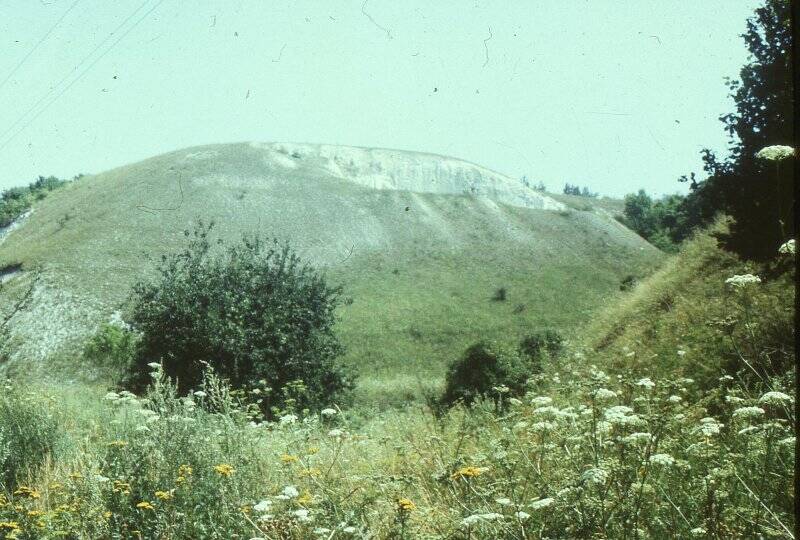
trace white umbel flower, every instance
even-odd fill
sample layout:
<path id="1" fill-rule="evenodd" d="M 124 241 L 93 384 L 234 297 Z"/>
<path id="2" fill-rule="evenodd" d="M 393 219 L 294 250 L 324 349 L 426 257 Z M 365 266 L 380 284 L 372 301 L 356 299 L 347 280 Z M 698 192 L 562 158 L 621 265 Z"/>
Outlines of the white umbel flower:
<path id="1" fill-rule="evenodd" d="M 331 408 L 325 408 L 320 411 L 320 414 L 325 417 L 330 417 L 334 416 L 338 413 L 335 409 Z"/>
<path id="2" fill-rule="evenodd" d="M 739 408 L 734 411 L 732 416 L 735 418 L 757 418 L 765 414 L 765 410 L 759 407 L 750 406 L 752 407 L 743 407 Z"/>
<path id="3" fill-rule="evenodd" d="M 756 153 L 757 158 L 769 161 L 780 161 L 794 156 L 795 150 L 791 146 L 781 145 L 771 145 L 763 148 Z"/>
<path id="4" fill-rule="evenodd" d="M 547 497 L 549 498 L 544 498 L 533 501 L 530 503 L 529 507 L 535 510 L 543 509 L 553 504 L 554 500 L 555 499 Z"/>
<path id="5" fill-rule="evenodd" d="M 772 405 L 778 405 L 789 404 L 793 401 L 792 397 L 782 392 L 775 391 L 771 391 L 766 393 L 759 398 L 759 403 L 762 403 Z"/>
<path id="6" fill-rule="evenodd" d="M 675 459 L 671 455 L 663 453 L 651 455 L 649 460 L 651 464 L 663 466 L 667 467 L 672 465 L 675 463 Z"/>
<path id="7" fill-rule="evenodd" d="M 782 254 L 793 255 L 796 253 L 796 243 L 795 239 L 790 239 L 779 247 L 778 252 Z"/>
<path id="8" fill-rule="evenodd" d="M 757 276 L 748 273 L 748 274 L 739 275 L 735 275 L 725 280 L 725 283 L 735 288 L 742 288 L 754 284 L 761 283 L 761 279 Z"/>

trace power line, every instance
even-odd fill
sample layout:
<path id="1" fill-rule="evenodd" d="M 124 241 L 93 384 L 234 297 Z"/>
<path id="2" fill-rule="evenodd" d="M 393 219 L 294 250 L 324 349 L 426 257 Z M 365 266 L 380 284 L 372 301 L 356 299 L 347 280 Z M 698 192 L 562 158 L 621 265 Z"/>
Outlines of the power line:
<path id="1" fill-rule="evenodd" d="M 155 4 L 149 10 L 124 32 L 99 56 L 93 61 L 75 78 L 52 99 L 47 103 L 31 118 L 0 145 L 0 150 L 4 149 L 17 135 L 23 131 L 89 71 L 95 65 L 110 52 L 113 48 L 151 13 L 165 1 L 160 0 Z M 51 93 L 59 86 L 63 84 L 75 71 L 93 55 L 113 36 L 131 20 L 150 0 L 146 0 L 137 8 L 111 33 L 80 62 L 75 68 L 54 87 L 31 107 L 13 124 L 0 136 L 0 141 L 10 132 L 32 111 L 48 98 Z"/>
<path id="2" fill-rule="evenodd" d="M 1 83 L 0 81 L 0 88 L 1 90 L 4 86 L 30 57 L 72 10 L 79 2 L 81 0 L 75 0 L 75 1 L 50 28 L 34 46 L 11 71 Z"/>

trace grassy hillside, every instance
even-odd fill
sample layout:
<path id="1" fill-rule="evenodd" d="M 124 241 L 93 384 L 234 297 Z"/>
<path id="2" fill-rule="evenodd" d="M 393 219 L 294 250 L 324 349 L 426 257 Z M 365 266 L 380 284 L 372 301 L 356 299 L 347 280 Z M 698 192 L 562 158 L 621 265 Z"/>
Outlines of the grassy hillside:
<path id="1" fill-rule="evenodd" d="M 598 313 L 585 330 L 583 342 L 589 354 L 615 369 L 634 369 L 657 376 L 669 374 L 693 377 L 703 384 L 714 384 L 723 369 L 731 372 L 742 369 L 751 374 L 766 377 L 785 372 L 794 362 L 794 272 L 789 257 L 777 254 L 769 266 L 760 266 L 740 261 L 737 257 L 717 247 L 712 233 L 726 230 L 727 224 L 721 221 L 709 231 L 698 235 L 686 244 L 679 255 L 668 260 L 663 267 L 621 298 L 612 308 Z M 737 288 L 725 283 L 731 276 L 751 273 L 761 277 L 762 283 L 746 288 Z"/>
<path id="2" fill-rule="evenodd" d="M 21 264 L 24 272 L 8 283 L 10 292 L 25 285 L 35 267 L 43 272 L 29 309 L 13 321 L 26 371 L 41 361 L 52 372 L 54 354 L 62 358 L 61 365 L 74 366 L 76 350 L 98 324 L 124 305 L 132 285 L 147 275 L 161 254 L 182 248 L 183 231 L 198 218 L 217 221 L 217 235 L 230 241 L 244 233 L 257 233 L 291 241 L 300 254 L 327 271 L 331 281 L 342 284 L 354 303 L 341 309 L 339 330 L 349 350 L 344 360 L 360 367 L 363 392 L 401 400 L 440 379 L 444 364 L 479 337 L 515 342 L 526 332 L 545 327 L 567 330 L 584 321 L 628 273 L 645 274 L 657 264 L 662 254 L 603 213 L 563 209 L 560 204 L 501 175 L 466 162 L 424 154 L 302 145 L 266 145 L 236 144 L 182 150 L 73 182 L 37 204 L 32 213 L 0 246 L 0 267 Z M 490 299 L 501 286 L 507 290 L 507 301 L 495 302 Z"/>
<path id="3" fill-rule="evenodd" d="M 248 406 L 258 395 L 231 392 L 210 375 L 201 392 L 180 399 L 155 367 L 152 386 L 146 396 L 110 394 L 62 385 L 7 383 L 0 397 L 0 421 L 13 428 L 10 444 L 40 445 L 51 458 L 36 460 L 42 453 L 11 452 L 8 461 L 21 479 L 0 496 L 0 525 L 19 539 L 60 533 L 76 538 L 124 537 L 305 539 L 310 538 L 478 539 L 609 538 L 792 538 L 795 433 L 793 367 L 777 361 L 793 357 L 794 276 L 791 257 L 777 255 L 768 267 L 752 268 L 718 249 L 709 235 L 702 233 L 661 269 L 629 292 L 622 292 L 577 334 L 566 354 L 529 380 L 527 393 L 498 410 L 488 401 L 468 410 L 458 406 L 440 418 L 421 405 L 380 412 L 367 406 L 308 415 L 292 410 L 274 422 L 266 422 Z M 762 280 L 726 290 L 725 279 L 751 269 Z M 743 363 L 730 364 L 733 342 Z M 725 340 L 715 337 L 724 328 Z"/>

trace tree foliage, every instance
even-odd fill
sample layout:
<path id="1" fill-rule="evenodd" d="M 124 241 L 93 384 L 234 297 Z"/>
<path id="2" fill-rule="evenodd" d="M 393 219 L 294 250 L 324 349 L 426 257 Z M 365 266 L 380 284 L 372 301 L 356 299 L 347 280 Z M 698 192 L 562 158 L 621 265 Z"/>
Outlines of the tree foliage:
<path id="1" fill-rule="evenodd" d="M 333 330 L 335 309 L 340 303 L 341 288 L 328 286 L 323 276 L 301 261 L 288 245 L 247 236 L 236 244 L 213 249 L 208 237 L 212 225 L 201 224 L 193 232 L 185 231 L 190 243 L 184 252 L 163 257 L 156 281 L 138 283 L 134 289 L 133 327 L 142 334 L 134 366 L 132 382 L 139 387 L 146 385 L 150 362 L 162 362 L 166 374 L 177 379 L 180 390 L 198 388 L 205 362 L 237 387 L 269 386 L 272 394 L 264 397 L 265 410 L 282 404 L 280 396 L 286 387 L 301 381 L 306 392 L 295 405 L 314 408 L 329 404 L 352 386 L 352 376 L 335 362 L 344 350 Z"/>
<path id="2" fill-rule="evenodd" d="M 682 212 L 696 225 L 708 224 L 717 209 L 722 209 L 734 218 L 730 232 L 719 236 L 724 247 L 746 258 L 761 260 L 774 256 L 777 247 L 790 237 L 794 227 L 794 210 L 793 206 L 794 182 L 791 162 L 782 165 L 757 159 L 755 154 L 764 147 L 774 145 L 793 145 L 793 88 L 791 8 L 789 0 L 767 0 L 748 21 L 746 32 L 742 35 L 751 55 L 749 61 L 741 70 L 739 80 L 728 80 L 730 95 L 736 103 L 736 110 L 720 117 L 730 138 L 730 156 L 724 160 L 708 149 L 703 151 L 704 170 L 709 176 L 704 182 L 698 182 L 692 177 L 682 177 L 681 181 L 690 181 L 691 194 L 682 205 Z"/>

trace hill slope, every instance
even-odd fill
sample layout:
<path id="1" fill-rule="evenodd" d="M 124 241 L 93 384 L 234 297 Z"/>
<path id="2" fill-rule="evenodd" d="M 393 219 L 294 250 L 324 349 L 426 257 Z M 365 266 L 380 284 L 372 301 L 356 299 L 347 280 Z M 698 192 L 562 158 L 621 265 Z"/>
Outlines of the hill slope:
<path id="1" fill-rule="evenodd" d="M 26 364 L 73 352 L 100 322 L 122 307 L 133 283 L 146 276 L 160 254 L 181 248 L 184 232 L 196 219 L 215 220 L 219 237 L 237 240 L 245 231 L 290 240 L 302 256 L 326 270 L 332 281 L 343 284 L 354 304 L 341 308 L 340 330 L 348 347 L 347 361 L 359 365 L 366 385 L 392 378 L 394 389 L 415 387 L 417 377 L 437 379 L 444 363 L 480 337 L 513 340 L 535 327 L 568 328 L 582 321 L 628 273 L 644 273 L 658 261 L 660 253 L 607 215 L 565 209 L 561 204 L 498 173 L 452 158 L 411 152 L 314 145 L 245 143 L 199 147 L 177 151 L 76 181 L 49 196 L 0 244 L 0 268 L 21 264 L 24 272 L 8 282 L 10 292 L 24 286 L 34 266 L 43 270 L 30 306 L 13 321 L 13 332 L 21 339 L 17 359 Z M 508 290 L 507 302 L 491 302 L 492 293 L 501 286 Z"/>

